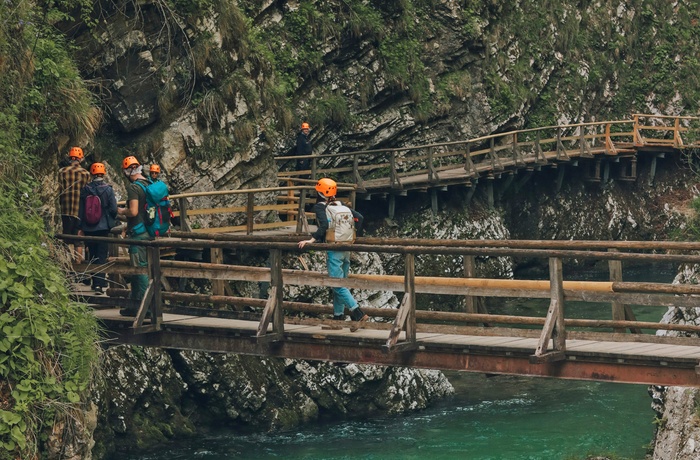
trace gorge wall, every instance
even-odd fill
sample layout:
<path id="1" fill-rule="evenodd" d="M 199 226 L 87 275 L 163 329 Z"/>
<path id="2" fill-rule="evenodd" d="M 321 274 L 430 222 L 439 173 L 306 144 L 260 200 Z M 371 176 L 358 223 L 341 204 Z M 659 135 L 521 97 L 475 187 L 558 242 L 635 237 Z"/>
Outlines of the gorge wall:
<path id="1" fill-rule="evenodd" d="M 451 141 L 519 128 L 629 117 L 631 113 L 696 114 L 700 103 L 698 1 L 657 2 L 646 0 L 607 2 L 580 1 L 364 0 L 324 1 L 261 0 L 122 0 L 97 2 L 70 2 L 70 14 L 51 21 L 75 47 L 74 58 L 105 118 L 94 136 L 77 130 L 59 135 L 38 167 L 46 178 L 41 191 L 46 219 L 56 223 L 55 188 L 51 184 L 56 165 L 70 145 L 83 145 L 90 161 L 101 160 L 117 171 L 122 157 L 133 153 L 144 163 L 160 163 L 172 193 L 272 186 L 277 184 L 275 156 L 291 153 L 295 129 L 301 121 L 310 121 L 316 154 Z M 107 352 L 105 389 L 99 393 L 98 456 L 113 449 L 113 440 L 125 435 L 142 445 L 191 432 L 198 421 L 222 420 L 263 429 L 280 428 L 316 419 L 326 408 L 341 413 L 357 406 L 359 415 L 377 410 L 399 412 L 419 408 L 451 391 L 442 376 L 433 373 L 288 362 L 133 349 Z M 379 215 L 369 229 L 375 235 L 445 238 L 665 239 L 673 229 L 682 226 L 689 199 L 695 195 L 695 179 L 678 159 L 666 158 L 651 187 L 648 166 L 641 165 L 637 182 L 586 183 L 573 168 L 557 194 L 551 170 L 538 172 L 520 189 L 503 189 L 494 209 L 488 209 L 482 188 L 468 205 L 458 188 L 441 195 L 437 217 L 419 195 L 400 200 L 396 220 L 385 224 Z M 509 277 L 516 267 L 511 259 L 479 260 L 478 273 Z M 354 259 L 357 271 L 391 273 L 399 260 Z M 417 270 L 424 273 L 460 270 L 458 259 L 419 260 Z M 394 294 L 361 293 L 362 304 L 396 306 Z M 197 207 L 241 204 L 230 198 L 198 199 Z M 198 224 L 239 223 L 217 216 Z M 206 420 L 200 406 L 222 407 Z M 358 405 L 358 395 L 371 391 L 374 396 Z M 320 298 L 322 292 L 287 293 Z M 310 260 L 313 268 L 323 265 L 318 255 Z"/>

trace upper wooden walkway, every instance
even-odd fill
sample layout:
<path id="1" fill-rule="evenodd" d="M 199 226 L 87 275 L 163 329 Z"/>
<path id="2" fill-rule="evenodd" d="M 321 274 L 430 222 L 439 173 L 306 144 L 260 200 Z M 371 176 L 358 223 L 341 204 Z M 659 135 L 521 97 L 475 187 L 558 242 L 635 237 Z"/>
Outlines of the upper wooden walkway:
<path id="1" fill-rule="evenodd" d="M 618 179 L 633 180 L 636 176 L 636 161 L 640 152 L 654 153 L 676 151 L 700 147 L 700 117 L 691 117 L 635 114 L 631 120 L 607 121 L 552 126 L 494 134 L 466 140 L 410 147 L 380 149 L 320 155 L 277 157 L 278 162 L 294 164 L 297 159 L 311 159 L 311 170 L 279 172 L 280 178 L 294 180 L 300 177 L 329 177 L 357 185 L 358 193 L 370 195 L 375 193 L 402 194 L 412 190 L 426 190 L 456 185 L 471 186 L 483 177 L 491 179 L 511 174 L 522 169 L 530 171 L 547 166 L 555 167 L 567 164 L 578 165 L 579 160 L 591 160 L 583 173 L 590 181 L 600 181 L 608 173 L 609 161 L 619 162 Z"/>
<path id="2" fill-rule="evenodd" d="M 145 299 L 137 305 L 128 299 L 127 289 L 110 288 L 108 297 L 98 297 L 89 292 L 75 293 L 78 298 L 93 304 L 108 333 L 108 342 L 219 352 L 231 352 L 269 356 L 565 378 L 666 385 L 699 386 L 700 326 L 636 321 L 633 309 L 637 305 L 665 307 L 693 308 L 699 306 L 699 286 L 622 282 L 622 261 L 700 263 L 700 243 L 662 242 L 431 240 L 392 240 L 364 238 L 351 245 L 314 245 L 313 250 L 340 249 L 398 255 L 404 259 L 404 273 L 389 275 L 355 274 L 344 280 L 304 269 L 291 268 L 283 255 L 298 255 L 297 236 L 270 237 L 180 233 L 176 237 L 149 242 L 119 240 L 117 244 L 138 243 L 149 247 L 149 268 L 131 268 L 126 258 L 116 257 L 103 267 L 75 266 L 76 272 L 108 271 L 112 283 L 119 283 L 121 276 L 146 272 L 151 280 Z M 332 306 L 284 300 L 287 286 L 339 287 L 399 293 L 402 302 L 398 309 L 363 308 L 375 321 L 361 324 L 346 322 L 341 330 L 329 329 Z M 549 278 L 544 280 L 476 279 L 475 257 L 543 258 L 549 260 Z M 211 250 L 212 260 L 218 261 L 222 250 L 269 252 L 269 267 L 169 260 L 162 254 L 174 248 Z M 479 297 L 549 299 L 549 308 L 543 316 L 490 314 L 479 301 Z M 610 267 L 610 281 L 582 281 L 565 279 L 561 262 L 568 259 L 606 260 Z M 415 273 L 415 259 L 447 255 L 460 261 L 463 276 L 420 276 Z M 416 297 L 425 294 L 455 295 L 463 306 L 458 313 L 417 310 Z M 229 282 L 270 282 L 269 295 L 263 299 L 234 296 Z M 209 280 L 212 291 L 201 294 L 178 292 L 170 287 L 181 277 Z M 609 318 L 592 317 L 576 300 L 610 304 Z M 121 317 L 117 308 L 129 306 L 140 308 L 136 318 Z M 652 336 L 659 329 L 693 337 Z M 79 237 L 60 236 L 69 242 Z"/>
<path id="3" fill-rule="evenodd" d="M 388 217 L 394 217 L 395 196 L 406 194 L 412 190 L 430 190 L 433 210 L 437 211 L 437 190 L 456 185 L 471 187 L 466 199 L 471 197 L 480 178 L 494 179 L 505 175 L 502 188 L 508 188 L 519 170 L 532 171 L 543 167 L 558 168 L 557 186 L 561 186 L 565 165 L 579 165 L 580 174 L 587 180 L 604 182 L 611 174 L 612 164 L 618 180 L 636 180 L 637 157 L 641 153 L 650 154 L 653 178 L 657 156 L 700 147 L 700 118 L 635 115 L 632 120 L 595 122 L 508 132 L 462 141 L 413 147 L 364 151 L 312 157 L 312 171 L 281 171 L 278 175 L 285 187 L 189 192 L 171 196 L 180 230 L 201 233 L 300 233 L 308 230 L 307 222 L 316 216 L 306 211 L 309 196 L 315 196 L 313 179 L 300 179 L 300 174 L 313 177 L 330 176 L 339 182 L 340 195 L 354 204 L 358 194 L 368 198 L 373 194 L 389 195 Z M 493 180 L 486 180 L 489 204 L 493 204 Z M 278 161 L 295 163 L 298 157 L 279 157 Z M 528 173 L 515 184 L 521 188 L 532 173 Z"/>

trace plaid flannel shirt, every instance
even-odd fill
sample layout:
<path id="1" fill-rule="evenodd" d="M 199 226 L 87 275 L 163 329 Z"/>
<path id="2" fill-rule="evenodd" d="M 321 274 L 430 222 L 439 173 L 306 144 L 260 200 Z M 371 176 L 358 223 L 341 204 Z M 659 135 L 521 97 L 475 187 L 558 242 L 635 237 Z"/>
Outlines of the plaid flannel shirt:
<path id="1" fill-rule="evenodd" d="M 90 173 L 78 164 L 73 163 L 59 170 L 59 199 L 61 210 L 61 214 L 71 216 L 78 217 L 80 197 L 80 191 L 89 181 L 91 177 Z"/>

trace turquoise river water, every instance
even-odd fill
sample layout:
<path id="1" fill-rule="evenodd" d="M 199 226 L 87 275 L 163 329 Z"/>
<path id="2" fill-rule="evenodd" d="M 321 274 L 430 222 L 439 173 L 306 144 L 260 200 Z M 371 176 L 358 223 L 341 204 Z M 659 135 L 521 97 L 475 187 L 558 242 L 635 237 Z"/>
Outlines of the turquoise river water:
<path id="1" fill-rule="evenodd" d="M 425 410 L 404 416 L 326 422 L 279 433 L 238 434 L 228 431 L 215 432 L 195 439 L 178 442 L 152 452 L 128 456 L 121 454 L 117 458 L 129 460 L 161 460 L 196 459 L 209 460 L 242 459 L 462 459 L 564 460 L 583 459 L 590 455 L 612 455 L 617 459 L 643 459 L 653 436 L 654 418 L 647 386 L 507 376 L 488 376 L 463 372 L 445 373 L 456 389 L 455 395 Z M 625 281 L 672 281 L 675 267 L 655 267 L 650 269 L 625 272 Z M 530 314 L 546 308 L 546 302 L 519 299 L 505 303 L 502 308 L 510 314 Z M 567 302 L 567 317 L 594 317 L 590 310 L 600 309 L 600 316 L 609 318 L 610 306 Z M 658 307 L 633 307 L 638 320 L 658 321 L 666 309 Z M 598 279 L 601 275 L 588 275 L 580 279 Z"/>

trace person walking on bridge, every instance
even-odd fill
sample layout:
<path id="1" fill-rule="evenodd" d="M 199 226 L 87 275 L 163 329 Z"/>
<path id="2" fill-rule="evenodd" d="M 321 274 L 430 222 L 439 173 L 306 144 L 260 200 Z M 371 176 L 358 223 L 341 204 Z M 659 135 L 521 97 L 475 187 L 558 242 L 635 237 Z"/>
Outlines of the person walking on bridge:
<path id="1" fill-rule="evenodd" d="M 306 122 L 302 122 L 300 131 L 297 136 L 295 154 L 297 156 L 305 156 L 312 155 L 312 145 L 309 139 L 310 125 Z M 301 171 L 310 170 L 311 160 L 307 158 L 303 159 L 298 159 L 296 165 L 296 170 Z M 300 176 L 300 178 L 307 178 L 311 176 L 306 175 L 304 176 Z"/>
<path id="2" fill-rule="evenodd" d="M 69 165 L 61 168 L 58 173 L 59 179 L 59 199 L 63 233 L 70 235 L 77 235 L 80 229 L 79 208 L 81 190 L 87 184 L 90 179 L 90 173 L 81 166 L 84 156 L 82 148 L 78 147 L 72 147 L 68 154 Z M 74 261 L 81 262 L 83 258 L 83 253 L 82 242 L 74 244 L 74 250 L 72 254 Z"/>
<path id="3" fill-rule="evenodd" d="M 149 175 L 152 182 L 154 182 L 160 180 L 161 169 L 159 165 L 155 164 L 151 164 L 149 170 Z"/>
<path id="4" fill-rule="evenodd" d="M 127 188 L 127 203 L 125 208 L 119 208 L 119 214 L 127 217 L 127 237 L 136 240 L 152 240 L 145 226 L 147 221 L 146 208 L 146 196 L 145 189 L 150 183 L 148 179 L 143 176 L 143 167 L 134 156 L 127 156 L 122 163 L 123 172 L 130 182 Z M 148 277 L 145 273 L 131 276 L 131 300 L 142 301 L 148 286 Z M 131 267 L 148 267 L 146 247 L 132 244 L 129 248 L 130 263 Z M 119 313 L 124 316 L 135 316 L 138 311 L 132 308 L 122 308 Z M 136 183 L 141 182 L 142 187 Z"/>
<path id="5" fill-rule="evenodd" d="M 82 188 L 80 195 L 79 217 L 80 221 L 80 235 L 102 237 L 108 237 L 111 228 L 115 226 L 118 209 L 115 194 L 111 185 L 107 184 L 104 179 L 106 173 L 105 164 L 97 162 L 90 165 L 90 172 L 92 176 L 92 181 Z M 97 265 L 102 265 L 107 263 L 109 244 L 105 242 L 87 241 L 86 245 L 86 260 Z M 104 273 L 96 273 L 92 278 L 92 286 L 96 295 L 101 295 L 107 287 L 106 277 Z"/>
<path id="6" fill-rule="evenodd" d="M 341 243 L 354 242 L 354 228 L 361 225 L 363 217 L 359 212 L 349 209 L 336 200 L 337 188 L 337 183 L 330 178 L 321 178 L 314 187 L 318 193 L 318 200 L 312 209 L 316 216 L 317 229 L 308 240 L 303 240 L 298 243 L 299 249 L 314 243 L 334 242 Z M 349 309 L 350 316 L 353 321 L 365 321 L 370 317 L 363 313 L 347 287 L 333 287 L 333 300 L 334 320 L 345 321 L 345 307 Z M 329 277 L 338 278 L 348 278 L 350 263 L 350 252 L 328 250 L 327 255 L 327 269 Z M 343 229 L 344 225 L 353 227 L 350 231 Z M 342 225 L 337 222 L 348 222 Z"/>

